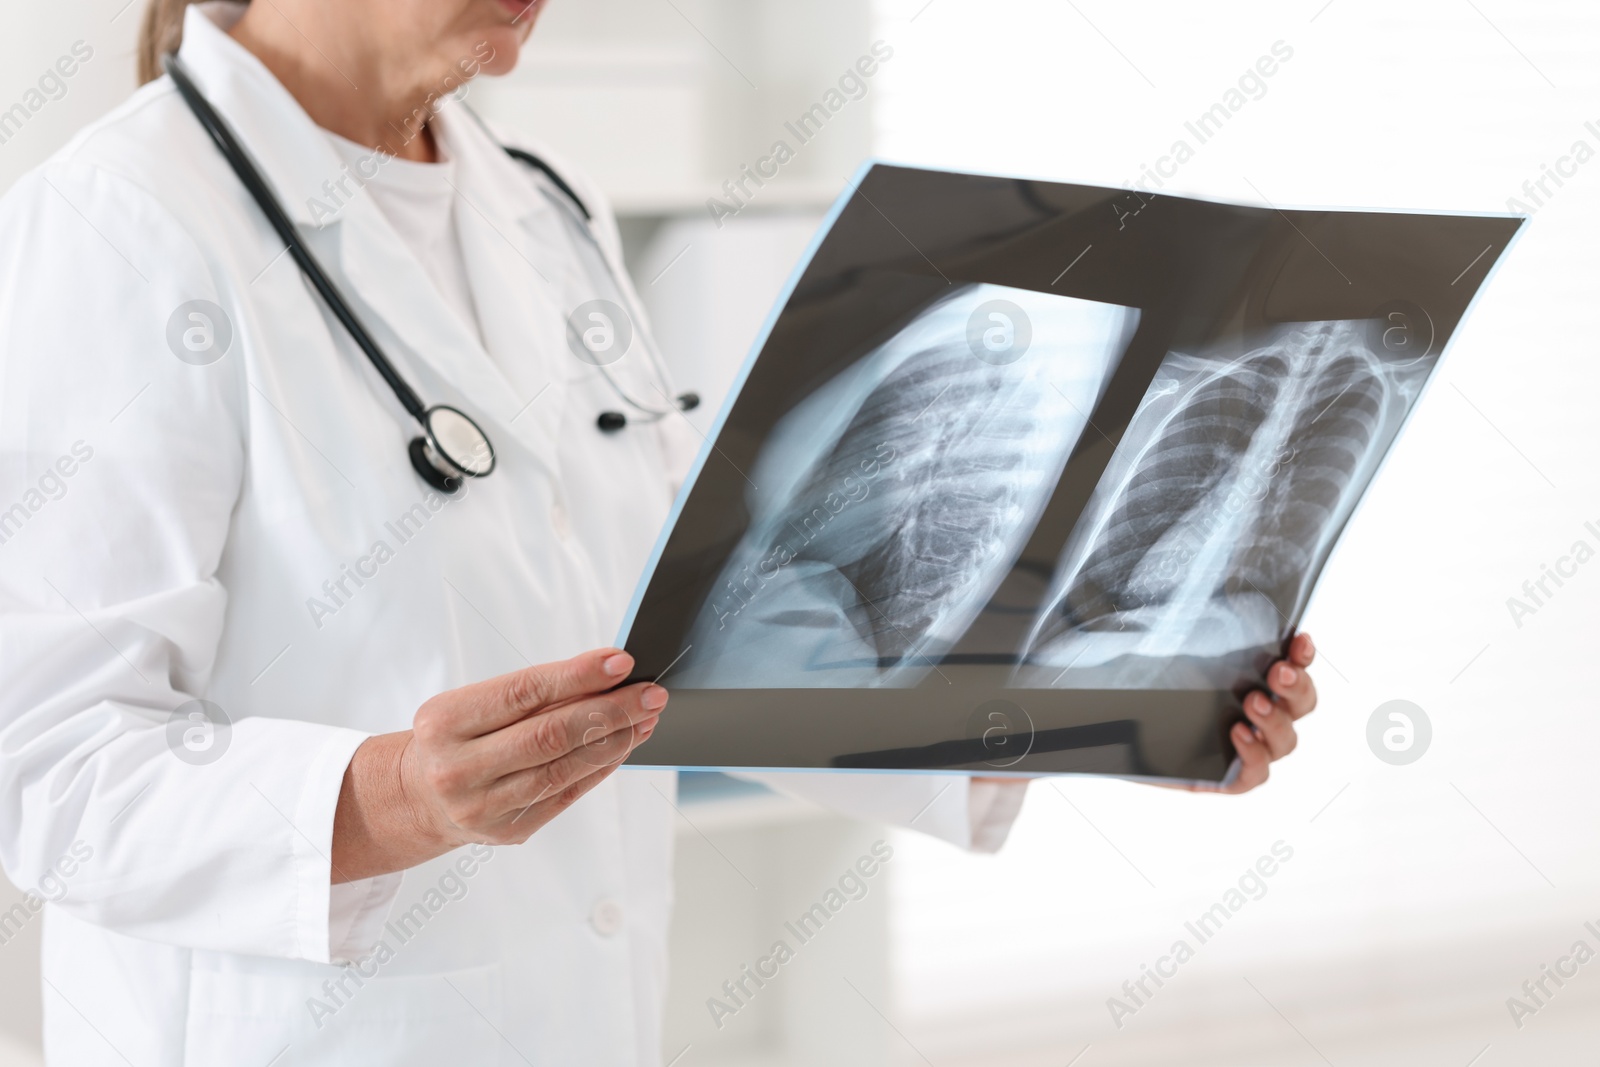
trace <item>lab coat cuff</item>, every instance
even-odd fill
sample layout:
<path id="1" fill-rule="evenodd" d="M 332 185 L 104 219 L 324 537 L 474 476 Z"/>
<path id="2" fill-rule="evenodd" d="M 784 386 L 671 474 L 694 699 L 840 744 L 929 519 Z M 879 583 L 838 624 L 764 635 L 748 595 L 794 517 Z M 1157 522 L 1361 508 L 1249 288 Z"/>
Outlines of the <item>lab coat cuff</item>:
<path id="1" fill-rule="evenodd" d="M 383 927 L 386 922 L 403 880 L 403 874 L 396 872 L 371 878 L 338 884 L 331 887 L 328 922 L 330 962 L 341 965 L 358 960 L 368 955 L 381 939 Z"/>
<path id="2" fill-rule="evenodd" d="M 369 735 L 359 731 L 330 726 L 322 744 L 308 756 L 303 780 L 304 785 L 293 820 L 297 832 L 291 836 L 291 869 L 297 882 L 295 922 L 297 956 L 313 962 L 330 963 L 334 957 L 332 938 L 332 844 L 334 817 L 344 777 L 356 749 Z"/>
<path id="3" fill-rule="evenodd" d="M 996 853 L 1004 843 L 1023 802 L 1027 780 L 1006 781 L 984 780 L 967 776 L 953 777 L 929 776 L 923 779 L 929 788 L 937 787 L 937 791 L 922 809 L 905 825 L 967 850 L 982 853 Z"/>
<path id="4" fill-rule="evenodd" d="M 905 774 L 738 771 L 734 776 L 762 783 L 775 791 L 821 805 L 840 813 L 919 831 L 965 849 L 992 852 L 1001 846 L 1022 803 L 1025 781 L 999 783 L 977 781 L 968 776 Z"/>
<path id="5" fill-rule="evenodd" d="M 1026 794 L 1028 779 L 1002 780 L 983 780 L 973 779 L 969 785 L 968 808 L 971 850 L 983 853 L 996 853 L 1004 843 L 1021 808 Z"/>

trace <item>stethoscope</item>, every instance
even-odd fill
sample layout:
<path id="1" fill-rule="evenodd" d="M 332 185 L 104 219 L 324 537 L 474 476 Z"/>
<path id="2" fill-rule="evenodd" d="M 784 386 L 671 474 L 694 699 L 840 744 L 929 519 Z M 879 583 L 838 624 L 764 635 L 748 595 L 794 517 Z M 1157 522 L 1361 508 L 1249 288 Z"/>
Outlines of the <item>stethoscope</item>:
<path id="1" fill-rule="evenodd" d="M 226 123 L 205 98 L 175 55 L 166 55 L 163 66 L 187 104 L 285 244 L 297 265 L 393 392 L 401 405 L 420 425 L 424 433 L 408 444 L 410 463 L 427 484 L 446 494 L 458 491 L 467 477 L 482 478 L 494 471 L 498 459 L 486 433 L 469 415 L 447 404 L 427 406 L 394 367 L 322 266 L 302 241 L 277 198 Z M 517 148 L 502 146 L 510 157 L 541 172 L 568 199 L 582 219 L 580 226 L 609 274 L 612 268 L 590 227 L 592 216 L 583 202 L 555 170 L 537 156 Z M 649 423 L 696 408 L 700 400 L 695 393 L 679 394 L 668 407 L 641 403 L 617 382 L 604 362 L 594 363 L 622 402 L 635 411 L 633 422 Z M 600 431 L 612 434 L 628 425 L 630 418 L 621 411 L 603 411 L 596 420 Z M 644 346 L 660 381 L 668 380 L 658 353 L 646 342 Z M 621 295 L 623 290 L 612 273 L 613 288 Z"/>

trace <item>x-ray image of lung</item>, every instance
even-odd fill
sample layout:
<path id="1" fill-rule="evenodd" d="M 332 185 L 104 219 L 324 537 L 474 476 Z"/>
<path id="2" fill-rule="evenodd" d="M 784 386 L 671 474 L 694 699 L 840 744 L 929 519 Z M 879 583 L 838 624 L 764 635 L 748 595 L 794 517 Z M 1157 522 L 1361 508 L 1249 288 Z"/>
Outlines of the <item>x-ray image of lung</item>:
<path id="1" fill-rule="evenodd" d="M 1347 528 L 1403 549 L 1408 536 L 1362 505 L 1472 305 L 1523 224 L 1519 218 L 1412 211 L 1281 210 L 1113 188 L 872 164 L 847 188 L 757 339 L 707 437 L 624 619 L 617 642 L 636 658 L 630 681 L 656 680 L 672 691 L 672 709 L 630 763 L 696 768 L 792 768 L 1016 774 L 1094 773 L 1217 783 L 1228 780 L 1243 702 L 1315 608 L 1318 582 L 1364 580 L 1334 560 Z"/>
<path id="2" fill-rule="evenodd" d="M 1433 359 L 1393 358 L 1373 344 L 1374 322 L 1348 320 L 1285 324 L 1245 352 L 1170 353 L 1163 361 L 1065 549 L 1048 598 L 1027 643 L 1016 678 L 1020 686 L 1079 688 L 1224 686 L 1249 668 L 1244 658 L 1280 642 L 1306 601 L 1315 574 L 1430 371 Z"/>
<path id="3" fill-rule="evenodd" d="M 679 673 L 679 684 L 695 688 L 788 687 L 908 687 L 922 680 L 971 623 L 1011 568 L 1049 497 L 1139 318 L 1127 307 L 988 284 L 966 285 L 918 313 L 908 324 L 802 401 L 775 426 L 749 475 L 745 494 L 752 521 L 700 608 Z"/>

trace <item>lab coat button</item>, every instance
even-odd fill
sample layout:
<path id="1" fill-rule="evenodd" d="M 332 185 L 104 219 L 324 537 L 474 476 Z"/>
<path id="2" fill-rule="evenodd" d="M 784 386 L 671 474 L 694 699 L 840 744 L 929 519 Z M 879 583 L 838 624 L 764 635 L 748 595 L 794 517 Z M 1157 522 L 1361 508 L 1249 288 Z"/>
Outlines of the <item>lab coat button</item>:
<path id="1" fill-rule="evenodd" d="M 590 923 L 601 936 L 611 937 L 621 930 L 623 923 L 623 914 L 621 906 L 613 900 L 605 899 L 596 903 L 590 914 Z"/>

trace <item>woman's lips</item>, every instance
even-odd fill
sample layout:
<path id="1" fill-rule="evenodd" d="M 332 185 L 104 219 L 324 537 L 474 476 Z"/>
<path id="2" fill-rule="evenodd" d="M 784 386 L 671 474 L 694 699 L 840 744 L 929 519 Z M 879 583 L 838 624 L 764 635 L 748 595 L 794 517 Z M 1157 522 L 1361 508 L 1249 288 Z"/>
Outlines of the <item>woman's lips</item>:
<path id="1" fill-rule="evenodd" d="M 540 0 L 499 0 L 502 7 L 514 16 L 513 22 L 532 13 L 533 9 L 539 5 Z"/>

